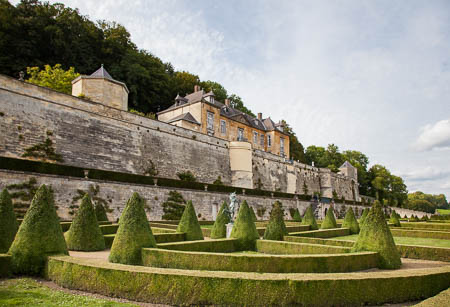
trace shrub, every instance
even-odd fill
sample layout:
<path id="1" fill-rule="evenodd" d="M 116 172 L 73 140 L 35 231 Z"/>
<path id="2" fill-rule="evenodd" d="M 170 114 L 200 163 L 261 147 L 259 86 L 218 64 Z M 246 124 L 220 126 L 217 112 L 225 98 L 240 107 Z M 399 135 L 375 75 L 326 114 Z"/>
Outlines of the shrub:
<path id="1" fill-rule="evenodd" d="M 228 213 L 225 211 L 229 211 L 227 203 L 224 201 L 219 211 L 218 215 L 211 231 L 211 233 L 210 238 L 215 239 L 226 238 L 226 226 L 230 221 Z"/>
<path id="2" fill-rule="evenodd" d="M 24 274 L 39 275 L 43 273 L 48 255 L 59 254 L 68 254 L 67 247 L 56 211 L 54 203 L 53 195 L 50 189 L 43 184 L 37 191 L 25 216 L 23 221 L 20 226 L 14 241 L 8 252 L 12 256 L 11 260 L 12 264 L 13 272 L 20 274 Z"/>
<path id="3" fill-rule="evenodd" d="M 6 253 L 9 249 L 13 241 L 18 229 L 18 223 L 14 212 L 12 200 L 6 188 L 0 193 L 0 253 Z"/>
<path id="4" fill-rule="evenodd" d="M 186 241 L 200 240 L 204 239 L 200 225 L 198 221 L 196 213 L 192 203 L 192 201 L 188 201 L 185 208 L 182 216 L 177 228 L 177 232 L 182 232 L 186 233 Z"/>
<path id="5" fill-rule="evenodd" d="M 83 198 L 79 209 L 69 229 L 65 234 L 67 246 L 69 250 L 84 251 L 97 251 L 106 249 L 103 234 L 98 224 L 95 211 L 89 195 L 85 194 Z"/>
<path id="6" fill-rule="evenodd" d="M 218 178 L 213 182 L 213 185 L 223 185 L 223 183 L 221 179 L 221 176 L 216 177 Z"/>
<path id="7" fill-rule="evenodd" d="M 302 223 L 302 225 L 308 225 L 310 226 L 310 230 L 318 230 L 318 226 L 316 221 L 311 205 L 306 211 L 303 218 Z"/>
<path id="8" fill-rule="evenodd" d="M 185 208 L 185 202 L 186 202 L 183 197 L 179 192 L 175 191 L 170 191 L 169 194 L 167 201 L 166 201 L 161 204 L 163 208 L 164 213 L 162 217 L 163 220 L 180 220 Z"/>
<path id="9" fill-rule="evenodd" d="M 284 216 L 282 208 L 282 204 L 278 201 L 276 201 L 271 212 L 269 223 L 264 233 L 263 238 L 267 240 L 274 240 L 283 241 L 283 237 L 288 234 L 285 223 L 283 218 Z"/>
<path id="10" fill-rule="evenodd" d="M 369 208 L 365 208 L 363 211 L 363 212 L 359 221 L 359 224 L 362 226 L 366 217 L 368 214 L 370 210 Z"/>
<path id="11" fill-rule="evenodd" d="M 298 208 L 296 208 L 293 216 L 293 220 L 297 222 L 302 222 L 302 219 L 299 211 Z"/>
<path id="12" fill-rule="evenodd" d="M 177 177 L 178 176 L 180 180 L 190 182 L 195 182 L 197 181 L 194 175 L 191 171 L 187 171 L 183 172 L 177 173 Z"/>
<path id="13" fill-rule="evenodd" d="M 334 211 L 332 206 L 330 206 L 330 207 L 327 211 L 325 218 L 321 225 L 321 229 L 328 229 L 337 228 L 337 225 L 336 220 L 334 215 Z"/>
<path id="14" fill-rule="evenodd" d="M 151 230 L 144 208 L 144 199 L 141 198 L 139 194 L 135 192 L 128 201 L 124 210 L 120 218 L 119 228 L 118 229 L 112 245 L 109 257 L 110 262 L 136 265 L 142 263 L 141 254 L 141 249 L 145 247 L 156 247 L 156 242 Z"/>
<path id="15" fill-rule="evenodd" d="M 342 226 L 342 228 L 349 228 L 351 234 L 356 234 L 360 232 L 360 230 L 358 222 L 355 217 L 352 207 L 351 207 L 347 210 Z"/>
<path id="16" fill-rule="evenodd" d="M 393 211 L 389 220 L 389 223 L 393 224 L 396 227 L 401 227 L 401 224 L 400 223 L 398 214 L 394 211 Z"/>
<path id="17" fill-rule="evenodd" d="M 101 203 L 97 202 L 95 205 L 95 214 L 98 222 L 99 221 L 108 221 L 108 219 L 105 208 Z"/>
<path id="18" fill-rule="evenodd" d="M 250 212 L 253 222 L 256 222 L 257 221 L 257 217 L 256 216 L 253 208 L 249 206 Z"/>
<path id="19" fill-rule="evenodd" d="M 250 209 L 246 201 L 244 200 L 241 205 L 232 230 L 230 237 L 238 239 L 236 243 L 236 250 L 256 250 L 256 241 L 259 237 L 256 227 L 251 215 Z"/>
<path id="20" fill-rule="evenodd" d="M 390 230 L 384 218 L 384 215 L 379 201 L 375 201 L 373 206 L 367 215 L 356 242 L 352 250 L 353 252 L 366 251 L 379 252 L 379 269 L 395 269 L 400 268 L 401 264 L 400 255 L 396 247 Z"/>

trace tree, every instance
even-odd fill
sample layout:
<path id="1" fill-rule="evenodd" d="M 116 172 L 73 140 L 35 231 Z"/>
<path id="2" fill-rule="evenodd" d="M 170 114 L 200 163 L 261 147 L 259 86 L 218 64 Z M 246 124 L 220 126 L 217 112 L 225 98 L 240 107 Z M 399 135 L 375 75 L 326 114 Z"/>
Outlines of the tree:
<path id="1" fill-rule="evenodd" d="M 171 96 L 172 102 L 177 94 L 184 96 L 193 92 L 194 86 L 200 84 L 200 80 L 198 76 L 185 71 L 176 71 L 170 80 L 171 88 Z"/>
<path id="2" fill-rule="evenodd" d="M 256 117 L 254 113 L 251 110 L 244 106 L 244 104 L 241 97 L 238 96 L 234 94 L 233 94 L 227 98 L 231 101 L 230 102 L 231 106 L 235 109 L 236 109 L 253 117 Z"/>
<path id="3" fill-rule="evenodd" d="M 161 204 L 163 208 L 164 213 L 162 217 L 163 220 L 180 220 L 180 219 L 183 214 L 186 202 L 183 197 L 179 192 L 175 191 L 170 191 L 167 200 Z"/>
<path id="4" fill-rule="evenodd" d="M 404 206 L 407 198 L 407 190 L 402 178 L 391 174 L 387 168 L 381 165 L 377 164 L 370 168 L 368 174 L 368 178 L 370 185 L 368 191 L 370 195 L 375 197 L 381 201 L 386 200 L 389 206 L 400 207 Z"/>
<path id="5" fill-rule="evenodd" d="M 364 154 L 358 151 L 352 150 L 345 150 L 342 154 L 344 161 L 348 161 L 351 164 L 357 169 L 357 173 L 359 186 L 359 190 L 360 194 L 366 195 L 369 188 L 368 171 L 368 167 L 369 161 L 368 157 Z"/>
<path id="6" fill-rule="evenodd" d="M 220 84 L 216 82 L 208 80 L 209 81 L 204 81 L 200 83 L 200 86 L 207 92 L 213 91 L 215 95 L 215 99 L 218 101 L 223 102 L 228 97 L 227 92 L 227 90 Z"/>
<path id="7" fill-rule="evenodd" d="M 282 241 L 284 240 L 284 236 L 288 234 L 284 220 L 284 215 L 282 205 L 278 200 L 273 204 L 273 208 L 271 212 L 270 217 L 269 223 L 265 230 L 263 238 L 266 240 L 275 240 Z"/>
<path id="8" fill-rule="evenodd" d="M 27 73 L 31 76 L 26 81 L 30 83 L 49 88 L 68 94 L 72 94 L 72 86 L 71 81 L 78 77 L 80 74 L 75 72 L 75 68 L 71 67 L 66 71 L 61 68 L 61 64 L 56 64 L 53 68 L 49 65 L 45 65 L 44 70 L 39 70 L 39 67 L 27 67 Z"/>
<path id="9" fill-rule="evenodd" d="M 282 120 L 283 130 L 283 132 L 287 133 L 289 136 L 289 155 L 291 159 L 301 161 L 299 162 L 306 163 L 306 159 L 303 146 L 299 141 L 294 131 L 293 130 L 285 120 Z"/>

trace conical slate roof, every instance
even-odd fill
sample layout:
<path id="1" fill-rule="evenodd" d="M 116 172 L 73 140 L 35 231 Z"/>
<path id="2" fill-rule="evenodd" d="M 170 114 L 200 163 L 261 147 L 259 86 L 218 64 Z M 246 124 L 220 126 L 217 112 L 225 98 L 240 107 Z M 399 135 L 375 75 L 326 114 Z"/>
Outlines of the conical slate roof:
<path id="1" fill-rule="evenodd" d="M 102 64 L 100 68 L 89 76 L 94 77 L 100 77 L 104 78 L 113 79 L 109 73 L 106 70 Z"/>

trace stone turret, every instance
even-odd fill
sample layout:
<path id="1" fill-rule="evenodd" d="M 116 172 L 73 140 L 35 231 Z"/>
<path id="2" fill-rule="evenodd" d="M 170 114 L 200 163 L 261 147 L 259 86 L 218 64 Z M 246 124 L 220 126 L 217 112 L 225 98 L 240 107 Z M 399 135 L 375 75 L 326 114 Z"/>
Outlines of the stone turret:
<path id="1" fill-rule="evenodd" d="M 91 100 L 108 106 L 126 111 L 128 110 L 128 97 L 129 91 L 125 83 L 113 79 L 103 66 L 103 64 L 99 69 L 89 76 L 85 75 L 81 75 L 72 81 L 72 96 L 84 97 Z"/>

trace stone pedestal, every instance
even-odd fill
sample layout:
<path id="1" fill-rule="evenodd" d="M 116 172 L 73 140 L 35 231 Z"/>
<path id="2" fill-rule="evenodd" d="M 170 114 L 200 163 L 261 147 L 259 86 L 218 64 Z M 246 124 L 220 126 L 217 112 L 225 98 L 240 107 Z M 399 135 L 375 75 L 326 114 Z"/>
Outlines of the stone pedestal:
<path id="1" fill-rule="evenodd" d="M 226 224 L 226 238 L 229 238 L 231 234 L 232 229 L 234 224 L 233 223 L 230 223 Z"/>

